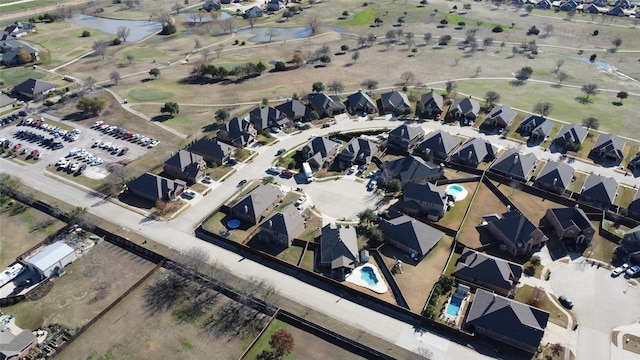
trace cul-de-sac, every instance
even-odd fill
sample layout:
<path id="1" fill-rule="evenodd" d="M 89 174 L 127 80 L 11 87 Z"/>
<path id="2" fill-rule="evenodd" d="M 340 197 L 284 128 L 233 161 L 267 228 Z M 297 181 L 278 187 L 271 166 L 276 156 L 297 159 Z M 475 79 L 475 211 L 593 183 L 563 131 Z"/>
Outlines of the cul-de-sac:
<path id="1" fill-rule="evenodd" d="M 634 360 L 640 356 L 640 1 L 621 0 L 5 0 L 0 7 L 0 359 L 227 359 Z"/>

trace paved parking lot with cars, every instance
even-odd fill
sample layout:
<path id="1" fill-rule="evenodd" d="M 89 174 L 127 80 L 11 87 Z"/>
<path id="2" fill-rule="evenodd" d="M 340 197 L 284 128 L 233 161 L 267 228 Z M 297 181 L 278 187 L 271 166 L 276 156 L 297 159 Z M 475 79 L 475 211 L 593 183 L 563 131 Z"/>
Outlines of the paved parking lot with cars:
<path id="1" fill-rule="evenodd" d="M 560 265 L 552 274 L 550 280 L 554 293 L 559 296 L 565 296 L 573 301 L 573 310 L 578 318 L 578 340 L 577 347 L 579 351 L 576 358 L 603 359 L 610 359 L 611 330 L 618 326 L 638 322 L 640 318 L 640 287 L 629 282 L 626 273 L 616 277 L 611 277 L 611 272 L 605 268 L 600 268 L 582 259 L 578 259 L 572 263 Z"/>

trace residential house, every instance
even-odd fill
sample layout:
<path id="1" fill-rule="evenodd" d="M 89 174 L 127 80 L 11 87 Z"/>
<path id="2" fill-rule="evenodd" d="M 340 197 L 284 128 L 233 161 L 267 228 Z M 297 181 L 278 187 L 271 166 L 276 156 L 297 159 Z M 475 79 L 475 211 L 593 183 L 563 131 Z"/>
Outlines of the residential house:
<path id="1" fill-rule="evenodd" d="M 415 217 L 422 215 L 427 217 L 430 221 L 437 221 L 442 218 L 447 210 L 449 199 L 444 190 L 440 189 L 432 183 L 421 184 L 413 183 L 408 183 L 404 186 L 403 195 L 403 212 L 408 215 Z"/>
<path id="2" fill-rule="evenodd" d="M 636 253 L 640 251 L 640 226 L 638 226 L 626 232 L 621 242 L 620 243 L 620 247 L 624 249 L 624 252 L 628 254 L 632 253 Z"/>
<path id="3" fill-rule="evenodd" d="M 235 117 L 225 124 L 223 128 L 217 131 L 217 138 L 218 140 L 234 146 L 238 148 L 242 148 L 246 147 L 255 141 L 257 134 L 257 132 L 250 121 L 245 119 L 240 119 Z"/>
<path id="4" fill-rule="evenodd" d="M 269 12 L 279 11 L 280 10 L 285 9 L 288 3 L 288 0 L 268 0 L 266 4 L 266 10 Z"/>
<path id="5" fill-rule="evenodd" d="M 36 32 L 36 25 L 31 23 L 25 22 L 16 22 L 8 26 L 3 30 L 3 33 L 15 38 L 20 37 L 32 32 Z"/>
<path id="6" fill-rule="evenodd" d="M 275 213 L 261 223 L 259 227 L 260 231 L 258 234 L 258 238 L 262 241 L 273 244 L 277 246 L 283 246 L 287 247 L 291 246 L 293 239 L 302 234 L 305 228 L 305 221 L 293 204 L 289 204 L 280 211 Z"/>
<path id="7" fill-rule="evenodd" d="M 494 127 L 499 127 L 503 128 L 511 126 L 517 114 L 511 107 L 507 105 L 493 107 L 495 108 L 488 114 L 484 121 L 484 124 L 488 124 Z"/>
<path id="8" fill-rule="evenodd" d="M 377 108 L 374 101 L 364 92 L 360 90 L 355 93 L 348 96 L 345 103 L 347 111 L 352 114 L 371 114 L 376 112 Z"/>
<path id="9" fill-rule="evenodd" d="M 402 124 L 389 132 L 387 142 L 387 147 L 394 149 L 402 153 L 410 153 L 416 145 L 424 138 L 424 131 L 421 127 Z"/>
<path id="10" fill-rule="evenodd" d="M 322 169 L 331 165 L 337 155 L 341 145 L 324 137 L 316 137 L 307 143 L 301 150 L 303 159 L 305 159 L 313 168 Z"/>
<path id="11" fill-rule="evenodd" d="M 535 9 L 541 9 L 546 10 L 551 9 L 552 5 L 552 4 L 551 0 L 541 0 L 539 1 L 533 5 Z"/>
<path id="12" fill-rule="evenodd" d="M 575 207 L 567 208 L 548 208 L 542 222 L 543 224 L 548 225 L 553 229 L 553 233 L 561 240 L 571 245 L 577 245 L 586 247 L 590 245 L 596 230 L 582 209 Z"/>
<path id="13" fill-rule="evenodd" d="M 407 95 L 401 92 L 393 90 L 389 92 L 381 94 L 381 103 L 382 109 L 385 113 L 404 114 L 404 111 L 411 108 Z"/>
<path id="14" fill-rule="evenodd" d="M 161 201 L 174 201 L 186 189 L 186 183 L 182 180 L 173 180 L 150 173 L 144 173 L 144 174 L 135 179 L 127 184 L 127 190 L 132 194 L 154 202 Z"/>
<path id="15" fill-rule="evenodd" d="M 608 1 L 610 0 L 594 0 L 590 3 L 598 7 L 606 7 L 608 5 Z"/>
<path id="16" fill-rule="evenodd" d="M 476 334 L 480 334 L 531 353 L 535 353 L 538 349 L 546 328 L 549 318 L 549 313 L 545 311 L 487 291 L 482 289 L 478 289 L 462 326 L 469 332 Z"/>
<path id="17" fill-rule="evenodd" d="M 203 157 L 185 150 L 181 150 L 166 161 L 163 166 L 163 171 L 166 175 L 183 180 L 189 183 L 195 183 L 204 176 L 206 165 Z"/>
<path id="18" fill-rule="evenodd" d="M 566 190 L 573 180 L 574 170 L 570 165 L 563 163 L 552 161 L 548 161 L 536 178 L 534 184 L 536 186 L 543 189 L 560 194 L 564 194 Z"/>
<path id="19" fill-rule="evenodd" d="M 586 179 L 579 197 L 578 200 L 581 202 L 601 208 L 608 209 L 614 201 L 617 195 L 618 183 L 614 178 L 591 174 Z"/>
<path id="20" fill-rule="evenodd" d="M 553 141 L 554 143 L 564 147 L 568 143 L 572 143 L 576 145 L 582 145 L 587 136 L 588 132 L 586 128 L 580 125 L 576 124 L 564 124 L 557 135 Z"/>
<path id="21" fill-rule="evenodd" d="M 288 118 L 286 114 L 273 107 L 256 107 L 249 114 L 250 122 L 259 134 L 265 131 L 269 131 L 269 128 L 274 126 L 280 128 L 288 128 L 293 127 L 293 121 Z"/>
<path id="22" fill-rule="evenodd" d="M 19 84 L 14 87 L 13 91 L 18 94 L 25 97 L 36 100 L 44 98 L 48 93 L 54 90 L 58 85 L 53 83 L 31 78 Z"/>
<path id="23" fill-rule="evenodd" d="M 627 166 L 629 169 L 634 170 L 640 170 L 640 152 L 637 153 L 637 154 L 632 157 Z"/>
<path id="24" fill-rule="evenodd" d="M 524 182 L 528 181 L 529 177 L 535 168 L 538 160 L 534 153 L 520 154 L 517 150 L 512 148 L 507 150 L 488 168 L 493 172 L 497 173 L 508 178 Z"/>
<path id="25" fill-rule="evenodd" d="M 480 138 L 471 138 L 463 144 L 460 147 L 451 157 L 451 161 L 473 167 L 477 167 L 480 163 L 493 160 L 497 151 L 497 148 L 487 141 Z"/>
<path id="26" fill-rule="evenodd" d="M 631 4 L 632 3 L 628 0 L 616 0 L 614 4 L 614 6 L 618 6 L 622 8 L 623 9 L 628 9 L 632 7 Z M 634 4 L 637 5 L 637 4 L 638 3 Z"/>
<path id="27" fill-rule="evenodd" d="M 37 347 L 38 343 L 36 336 L 31 331 L 20 329 L 14 324 L 9 328 L 3 322 L 0 326 L 0 359 L 7 360 L 16 360 L 26 358 L 32 350 L 33 350 Z"/>
<path id="28" fill-rule="evenodd" d="M 244 11 L 244 17 L 245 19 L 254 18 L 258 18 L 263 16 L 263 9 L 258 6 L 254 6 Z"/>
<path id="29" fill-rule="evenodd" d="M 295 122 L 299 121 L 304 122 L 312 120 L 312 110 L 306 106 L 298 100 L 290 100 L 286 102 L 275 107 L 279 112 L 284 113 L 287 118 L 292 121 Z"/>
<path id="30" fill-rule="evenodd" d="M 470 97 L 465 98 L 460 98 L 453 100 L 448 113 L 448 117 L 454 120 L 458 120 L 466 123 L 470 122 L 474 122 L 477 118 L 479 114 L 480 110 L 480 103 Z"/>
<path id="31" fill-rule="evenodd" d="M 229 215 L 234 218 L 236 218 L 254 225 L 259 223 L 264 219 L 268 212 L 276 206 L 280 201 L 283 195 L 279 188 L 270 184 L 261 185 L 253 189 L 230 208 Z"/>
<path id="32" fill-rule="evenodd" d="M 608 160 L 616 162 L 620 162 L 624 157 L 624 149 L 626 142 L 623 138 L 615 134 L 601 134 L 596 140 L 592 149 L 590 152 L 590 157 L 603 160 Z"/>
<path id="33" fill-rule="evenodd" d="M 564 2 L 559 6 L 559 10 L 562 11 L 574 11 L 577 9 L 578 5 L 574 0 L 569 0 Z"/>
<path id="34" fill-rule="evenodd" d="M 545 118 L 540 116 L 534 115 L 529 115 L 523 120 L 518 129 L 522 136 L 529 136 L 529 141 L 534 142 L 540 142 L 544 140 L 550 133 L 553 127 L 553 124 Z"/>
<path id="35" fill-rule="evenodd" d="M 321 230 L 320 243 L 320 265 L 330 270 L 333 277 L 343 280 L 359 263 L 357 236 L 355 228 L 348 225 L 335 227 L 330 224 L 326 224 Z"/>
<path id="36" fill-rule="evenodd" d="M 324 93 L 312 93 L 308 95 L 309 102 L 309 106 L 318 114 L 320 118 L 327 117 L 332 117 L 336 115 L 344 113 L 346 111 L 346 107 L 340 100 L 338 96 L 330 96 Z"/>
<path id="37" fill-rule="evenodd" d="M 338 168 L 345 169 L 353 165 L 368 165 L 373 157 L 378 155 L 380 151 L 379 144 L 363 137 L 353 137 L 337 156 L 338 162 Z"/>
<path id="38" fill-rule="evenodd" d="M 200 155 L 210 166 L 217 166 L 222 164 L 229 160 L 234 152 L 237 150 L 234 146 L 226 144 L 216 139 L 212 139 L 205 137 L 203 137 L 190 146 L 187 150 L 193 153 Z"/>
<path id="39" fill-rule="evenodd" d="M 25 63 L 39 61 L 39 50 L 36 48 L 22 41 L 16 40 L 15 38 L 4 35 L 0 43 L 0 54 L 2 54 L 2 64 L 9 66 L 19 65 Z"/>
<path id="40" fill-rule="evenodd" d="M 7 95 L 3 93 L 0 93 L 0 111 L 4 111 L 9 109 L 12 108 L 17 101 L 18 100 L 14 98 Z"/>
<path id="41" fill-rule="evenodd" d="M 444 179 L 444 167 L 430 162 L 428 162 L 417 156 L 412 155 L 393 160 L 386 161 L 379 166 L 382 172 L 382 177 L 387 180 L 394 179 L 398 179 L 403 185 L 409 183 L 418 183 L 423 184 L 429 182 L 434 182 L 441 179 Z"/>
<path id="42" fill-rule="evenodd" d="M 221 9 L 221 4 L 220 0 L 206 0 L 204 4 L 203 5 L 203 9 L 208 12 L 215 11 L 217 11 Z"/>
<path id="43" fill-rule="evenodd" d="M 610 16 L 624 17 L 626 15 L 624 11 L 624 8 L 620 6 L 614 6 L 608 10 L 606 14 Z"/>
<path id="44" fill-rule="evenodd" d="M 628 216 L 634 219 L 639 220 L 640 220 L 640 190 L 638 190 L 634 198 L 630 204 L 628 208 Z"/>
<path id="45" fill-rule="evenodd" d="M 503 296 L 509 296 L 515 294 L 517 285 L 522 275 L 523 269 L 522 265 L 518 264 L 466 248 L 465 248 L 457 262 L 455 272 L 453 274 L 458 281 L 476 288 L 481 288 L 494 292 Z"/>
<path id="46" fill-rule="evenodd" d="M 586 14 L 599 14 L 600 12 L 600 8 L 599 10 L 598 6 L 593 3 L 590 4 L 583 7 L 582 12 Z"/>
<path id="47" fill-rule="evenodd" d="M 490 234 L 500 243 L 504 245 L 509 253 L 513 256 L 519 257 L 530 253 L 534 247 L 542 246 L 548 239 L 528 218 L 519 212 L 514 210 L 505 213 L 501 215 L 494 214 L 482 217 L 487 223 L 486 227 Z"/>
<path id="48" fill-rule="evenodd" d="M 416 261 L 430 252 L 444 236 L 444 233 L 407 215 L 398 215 L 394 218 L 380 220 L 379 228 L 388 242 L 394 246 L 407 253 Z"/>
<path id="49" fill-rule="evenodd" d="M 434 118 L 438 119 L 444 111 L 444 100 L 441 94 L 435 93 L 432 88 L 430 92 L 421 96 L 420 103 L 425 109 L 429 108 L 433 117 Z"/>
<path id="50" fill-rule="evenodd" d="M 427 135 L 423 141 L 417 145 L 415 152 L 423 155 L 427 158 L 432 158 L 446 160 L 449 155 L 461 142 L 460 138 L 442 130 L 437 130 Z"/>

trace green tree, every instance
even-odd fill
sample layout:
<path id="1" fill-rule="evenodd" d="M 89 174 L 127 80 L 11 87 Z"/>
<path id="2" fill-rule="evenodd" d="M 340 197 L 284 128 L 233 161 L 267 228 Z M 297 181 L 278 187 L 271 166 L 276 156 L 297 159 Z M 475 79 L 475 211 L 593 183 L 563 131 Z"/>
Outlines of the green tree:
<path id="1" fill-rule="evenodd" d="M 620 102 L 618 103 L 622 104 L 622 100 L 628 98 L 628 93 L 625 91 L 621 91 L 617 93 L 616 97 L 620 99 Z"/>
<path id="2" fill-rule="evenodd" d="M 95 97 L 91 98 L 87 97 L 81 97 L 76 105 L 77 109 L 90 116 L 95 116 L 101 112 L 105 109 L 108 101 L 104 98 Z"/>
<path id="3" fill-rule="evenodd" d="M 533 69 L 529 66 L 525 66 L 516 72 L 515 76 L 517 81 L 522 82 L 526 81 L 527 80 L 531 77 L 533 73 Z"/>
<path id="4" fill-rule="evenodd" d="M 165 102 L 163 106 L 161 107 L 160 111 L 163 113 L 169 113 L 171 117 L 175 116 L 173 115 L 179 113 L 179 105 L 175 102 Z"/>
<path id="5" fill-rule="evenodd" d="M 397 179 L 391 179 L 387 184 L 386 186 L 386 190 L 389 192 L 397 192 L 401 190 L 402 186 L 401 182 Z"/>
<path id="6" fill-rule="evenodd" d="M 224 123 L 228 120 L 230 116 L 229 112 L 225 109 L 220 109 L 215 112 L 215 120 L 219 123 Z"/>
<path id="7" fill-rule="evenodd" d="M 154 76 L 152 77 L 156 78 L 161 75 L 160 69 L 153 67 L 155 68 L 150 69 L 149 71 L 149 75 Z"/>
<path id="8" fill-rule="evenodd" d="M 321 82 L 314 82 L 312 85 L 312 91 L 317 93 L 322 92 L 325 90 L 325 87 L 323 83 Z"/>
<path id="9" fill-rule="evenodd" d="M 535 255 L 529 259 L 529 261 L 533 266 L 537 266 L 541 264 L 541 260 L 539 256 Z"/>
<path id="10" fill-rule="evenodd" d="M 447 292 L 451 290 L 455 285 L 455 279 L 453 276 L 449 275 L 443 275 L 445 274 L 441 275 L 438 281 L 438 282 L 442 287 L 445 292 Z"/>
<path id="11" fill-rule="evenodd" d="M 445 89 L 448 95 L 455 91 L 457 87 L 457 83 L 453 81 L 447 81 Z"/>
<path id="12" fill-rule="evenodd" d="M 325 66 L 332 61 L 329 55 L 324 55 L 319 58 L 320 62 L 322 62 Z"/>
<path id="13" fill-rule="evenodd" d="M 373 209 L 365 209 L 357 214 L 358 217 L 361 223 L 369 223 L 373 222 L 377 220 L 377 217 Z"/>
<path id="14" fill-rule="evenodd" d="M 373 246 L 381 245 L 384 241 L 384 236 L 381 230 L 377 227 L 373 227 L 369 229 L 369 235 L 368 233 L 369 240 L 369 244 Z"/>
<path id="15" fill-rule="evenodd" d="M 581 90 L 585 95 L 583 100 L 588 101 L 590 96 L 595 95 L 599 92 L 599 88 L 597 84 L 593 83 L 588 83 L 590 84 L 584 84 L 581 89 Z"/>

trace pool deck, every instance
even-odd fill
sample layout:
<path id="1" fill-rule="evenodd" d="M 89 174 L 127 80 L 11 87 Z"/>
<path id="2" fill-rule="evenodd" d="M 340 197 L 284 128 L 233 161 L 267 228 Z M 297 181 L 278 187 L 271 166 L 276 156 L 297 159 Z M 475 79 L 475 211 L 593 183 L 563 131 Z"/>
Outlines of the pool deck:
<path id="1" fill-rule="evenodd" d="M 459 326 L 464 314 L 462 313 L 466 310 L 465 306 L 469 299 L 469 295 L 468 295 L 460 301 L 459 310 L 457 316 L 448 315 L 447 310 L 452 300 L 452 296 L 449 296 L 440 316 L 440 319 L 455 326 Z"/>
<path id="2" fill-rule="evenodd" d="M 456 202 L 460 201 L 464 199 L 468 196 L 468 190 L 463 186 L 459 184 L 449 184 L 445 190 L 445 194 L 446 193 L 453 196 Z M 460 191 L 455 190 L 455 194 L 450 194 L 450 190 L 454 187 L 457 187 L 461 189 Z"/>
<path id="3" fill-rule="evenodd" d="M 372 264 L 368 263 L 357 267 L 353 270 L 351 274 L 347 275 L 345 280 L 356 285 L 367 288 L 377 293 L 382 294 L 388 292 L 388 287 L 385 282 L 384 278 L 377 267 Z M 362 277 L 361 269 L 366 266 L 372 268 L 375 275 L 378 280 L 377 284 L 372 286 L 365 281 Z"/>

